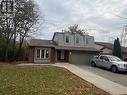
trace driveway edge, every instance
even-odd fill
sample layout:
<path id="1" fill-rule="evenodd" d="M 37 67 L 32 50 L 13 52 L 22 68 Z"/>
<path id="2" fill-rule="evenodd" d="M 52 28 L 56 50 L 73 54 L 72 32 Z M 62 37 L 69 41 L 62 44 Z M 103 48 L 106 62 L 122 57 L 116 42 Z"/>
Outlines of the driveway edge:
<path id="1" fill-rule="evenodd" d="M 63 67 L 67 69 L 71 72 L 83 79 L 91 83 L 97 87 L 105 91 L 111 93 L 109 94 L 116 95 L 127 94 L 127 87 L 111 81 L 100 76 L 92 73 L 86 70 L 84 70 L 72 64 L 54 64 L 54 66 Z"/>

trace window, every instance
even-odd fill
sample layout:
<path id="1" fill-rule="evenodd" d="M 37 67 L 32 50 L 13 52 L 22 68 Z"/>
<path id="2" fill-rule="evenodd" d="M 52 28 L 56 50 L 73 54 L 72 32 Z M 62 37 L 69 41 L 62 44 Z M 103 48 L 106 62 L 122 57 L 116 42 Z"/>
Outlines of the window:
<path id="1" fill-rule="evenodd" d="M 79 43 L 79 39 L 80 38 L 76 37 L 76 43 Z"/>
<path id="2" fill-rule="evenodd" d="M 36 58 L 39 59 L 48 59 L 49 57 L 49 50 L 47 49 L 37 49 L 36 54 Z"/>
<path id="3" fill-rule="evenodd" d="M 69 43 L 69 38 L 70 37 L 66 36 L 66 43 Z"/>
<path id="4" fill-rule="evenodd" d="M 40 53 L 40 49 L 37 49 L 37 56 L 36 56 L 38 59 L 41 58 Z"/>
<path id="5" fill-rule="evenodd" d="M 108 56 L 108 58 L 112 61 L 121 61 L 121 59 L 115 56 Z"/>
<path id="6" fill-rule="evenodd" d="M 101 56 L 100 59 L 107 61 L 109 61 L 108 57 L 104 56 Z"/>
<path id="7" fill-rule="evenodd" d="M 88 38 L 86 38 L 86 44 L 88 44 Z"/>
<path id="8" fill-rule="evenodd" d="M 43 50 L 45 49 L 41 50 L 41 58 L 42 58 L 46 57 L 44 56 L 45 54 L 45 50 Z"/>
<path id="9" fill-rule="evenodd" d="M 46 58 L 49 58 L 49 52 L 50 51 L 46 50 Z"/>

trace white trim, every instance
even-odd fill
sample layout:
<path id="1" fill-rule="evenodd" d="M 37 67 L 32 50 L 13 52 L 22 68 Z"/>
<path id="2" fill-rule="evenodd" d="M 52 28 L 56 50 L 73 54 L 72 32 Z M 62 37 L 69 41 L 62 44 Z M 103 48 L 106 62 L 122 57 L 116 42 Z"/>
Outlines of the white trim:
<path id="1" fill-rule="evenodd" d="M 36 49 L 36 52 L 35 52 L 36 54 L 35 54 L 35 57 L 36 59 L 49 59 L 49 57 L 50 55 L 48 55 L 48 58 L 46 58 L 46 53 L 47 53 L 47 51 L 49 52 L 49 49 L 42 49 L 42 48 L 38 48 Z M 37 58 L 37 50 L 39 50 L 39 53 L 41 53 L 39 54 L 40 55 L 39 58 Z M 44 57 L 42 57 L 42 51 L 44 50 Z M 48 54 L 49 54 L 49 53 Z"/>

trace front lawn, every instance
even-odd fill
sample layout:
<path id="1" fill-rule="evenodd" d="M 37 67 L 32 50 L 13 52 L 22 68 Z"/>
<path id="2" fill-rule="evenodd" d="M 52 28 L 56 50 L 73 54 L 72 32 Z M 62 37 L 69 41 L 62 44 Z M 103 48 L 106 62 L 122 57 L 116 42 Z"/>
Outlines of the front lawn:
<path id="1" fill-rule="evenodd" d="M 109 95 L 109 94 L 91 84 L 81 79 L 73 74 L 67 70 L 63 68 L 56 67 L 50 66 L 24 66 L 20 67 L 15 65 L 1 64 L 0 65 L 0 95 Z"/>

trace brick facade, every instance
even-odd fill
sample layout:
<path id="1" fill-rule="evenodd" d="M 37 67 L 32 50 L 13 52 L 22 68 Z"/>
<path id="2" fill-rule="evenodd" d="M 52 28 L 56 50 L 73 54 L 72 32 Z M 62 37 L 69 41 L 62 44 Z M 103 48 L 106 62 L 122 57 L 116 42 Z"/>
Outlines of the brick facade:
<path id="1" fill-rule="evenodd" d="M 34 61 L 34 47 L 29 47 L 28 54 L 28 61 L 29 63 L 33 63 Z"/>

